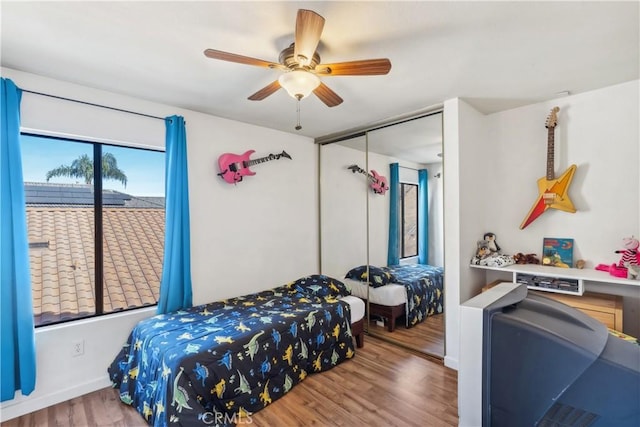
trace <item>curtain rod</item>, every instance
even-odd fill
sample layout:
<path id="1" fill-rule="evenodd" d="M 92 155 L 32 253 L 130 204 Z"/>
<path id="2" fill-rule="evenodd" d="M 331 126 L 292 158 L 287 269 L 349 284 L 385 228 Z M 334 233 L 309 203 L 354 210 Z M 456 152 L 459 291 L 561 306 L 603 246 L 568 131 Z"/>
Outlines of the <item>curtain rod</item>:
<path id="1" fill-rule="evenodd" d="M 416 169 L 411 167 L 405 166 L 399 164 L 398 166 L 401 168 L 409 169 L 411 170 L 418 171 L 423 170 L 427 170 L 426 168 L 420 169 Z M 432 176 L 435 178 L 439 178 L 441 177 L 441 173 L 439 172 Z"/>
<path id="2" fill-rule="evenodd" d="M 20 89 L 24 92 L 32 94 L 64 100 L 92 106 L 122 112 L 136 115 L 156 119 L 165 121 L 165 118 L 161 117 L 133 111 L 112 107 L 94 103 L 87 102 L 65 97 L 54 95 L 24 89 Z"/>
<path id="3" fill-rule="evenodd" d="M 426 168 L 421 169 L 411 168 L 413 167 L 404 166 L 399 164 L 398 166 L 401 168 L 403 168 L 416 171 L 424 170 Z"/>

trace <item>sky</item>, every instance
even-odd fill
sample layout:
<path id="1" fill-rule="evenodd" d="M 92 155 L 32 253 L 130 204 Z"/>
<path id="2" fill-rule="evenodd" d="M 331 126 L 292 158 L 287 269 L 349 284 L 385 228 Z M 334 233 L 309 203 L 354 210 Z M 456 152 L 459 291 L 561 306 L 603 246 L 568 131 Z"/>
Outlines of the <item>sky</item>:
<path id="1" fill-rule="evenodd" d="M 116 158 L 118 167 L 127 177 L 127 184 L 125 188 L 121 182 L 113 180 L 103 180 L 103 188 L 117 191 L 136 196 L 164 196 L 165 186 L 164 181 L 165 153 L 156 151 L 123 147 L 103 145 L 103 155 L 110 152 Z M 93 144 L 66 140 L 26 135 L 22 135 L 21 149 L 22 153 L 23 176 L 24 182 L 46 182 L 46 176 L 47 172 L 62 165 L 68 166 L 81 155 L 86 154 L 92 159 L 93 153 Z M 85 184 L 83 179 L 63 177 L 52 177 L 49 183 L 74 183 Z"/>

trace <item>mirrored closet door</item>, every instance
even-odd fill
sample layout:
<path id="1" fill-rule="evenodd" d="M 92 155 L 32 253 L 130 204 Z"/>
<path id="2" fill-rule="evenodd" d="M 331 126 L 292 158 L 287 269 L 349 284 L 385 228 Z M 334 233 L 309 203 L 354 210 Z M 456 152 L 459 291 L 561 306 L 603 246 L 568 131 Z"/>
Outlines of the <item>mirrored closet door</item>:
<path id="1" fill-rule="evenodd" d="M 379 267 L 390 276 L 388 285 L 376 287 L 375 279 L 369 294 L 370 334 L 422 353 L 438 358 L 444 358 L 444 290 L 442 171 L 442 113 L 436 113 L 367 132 L 368 168 L 387 178 L 390 190 L 384 195 L 369 191 L 368 221 L 369 225 L 369 264 L 373 267 Z"/>
<path id="2" fill-rule="evenodd" d="M 321 273 L 344 280 L 353 289 L 353 294 L 367 300 L 368 330 L 370 334 L 436 358 L 444 358 L 443 268 L 443 244 L 442 113 L 434 112 L 387 126 L 382 126 L 320 146 Z M 390 250 L 389 240 L 398 243 Z"/>

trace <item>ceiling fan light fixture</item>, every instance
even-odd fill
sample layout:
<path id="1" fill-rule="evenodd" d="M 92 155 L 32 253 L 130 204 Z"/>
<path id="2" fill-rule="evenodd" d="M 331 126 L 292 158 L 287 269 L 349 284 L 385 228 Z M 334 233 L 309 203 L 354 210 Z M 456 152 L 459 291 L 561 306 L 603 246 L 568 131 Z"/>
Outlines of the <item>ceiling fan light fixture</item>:
<path id="1" fill-rule="evenodd" d="M 280 84 L 288 93 L 292 97 L 299 100 L 306 97 L 315 89 L 320 85 L 320 78 L 314 74 L 303 70 L 295 70 L 282 74 L 278 80 Z"/>

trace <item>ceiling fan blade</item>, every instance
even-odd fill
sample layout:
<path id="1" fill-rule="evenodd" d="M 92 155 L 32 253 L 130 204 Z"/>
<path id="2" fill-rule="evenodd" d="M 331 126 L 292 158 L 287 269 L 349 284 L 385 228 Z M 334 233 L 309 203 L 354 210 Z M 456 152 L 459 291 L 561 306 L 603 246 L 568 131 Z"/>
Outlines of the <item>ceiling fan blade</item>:
<path id="1" fill-rule="evenodd" d="M 391 64 L 388 58 L 379 58 L 381 59 L 358 60 L 354 61 L 328 64 L 320 64 L 316 66 L 314 73 L 327 76 L 354 75 L 383 75 L 388 73 L 391 68 Z"/>
<path id="2" fill-rule="evenodd" d="M 325 20 L 322 16 L 310 10 L 300 9 L 297 14 L 294 45 L 294 57 L 300 65 L 308 65 L 311 61 L 318 45 L 322 32 Z"/>
<path id="3" fill-rule="evenodd" d="M 249 100 L 256 101 L 262 100 L 274 93 L 282 87 L 277 79 L 275 81 L 261 89 L 252 95 L 248 97 Z"/>
<path id="4" fill-rule="evenodd" d="M 320 84 L 313 92 L 319 99 L 329 107 L 333 107 L 338 105 L 342 103 L 343 99 L 327 86 L 321 82 Z"/>
<path id="5" fill-rule="evenodd" d="M 211 49 L 206 49 L 204 52 L 205 56 L 210 58 L 249 65 L 264 67 L 269 68 L 288 69 L 281 64 L 271 62 L 263 60 L 222 51 Z"/>

